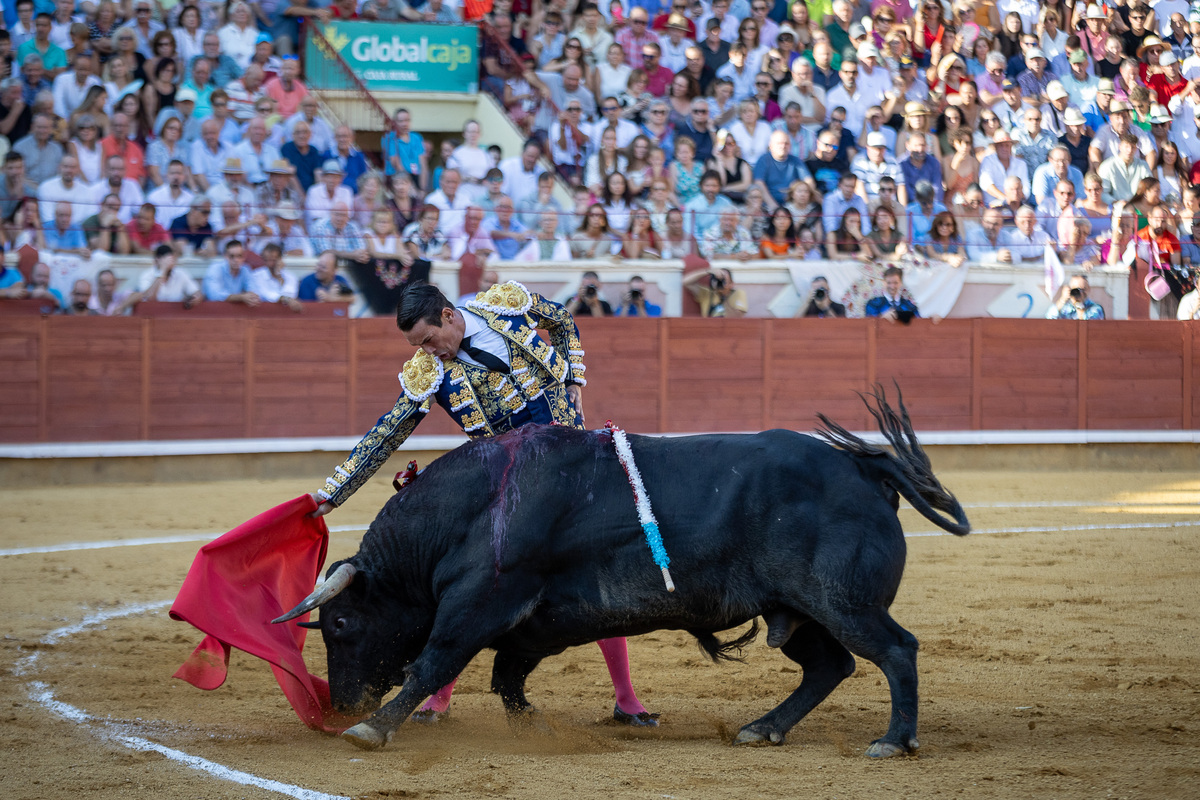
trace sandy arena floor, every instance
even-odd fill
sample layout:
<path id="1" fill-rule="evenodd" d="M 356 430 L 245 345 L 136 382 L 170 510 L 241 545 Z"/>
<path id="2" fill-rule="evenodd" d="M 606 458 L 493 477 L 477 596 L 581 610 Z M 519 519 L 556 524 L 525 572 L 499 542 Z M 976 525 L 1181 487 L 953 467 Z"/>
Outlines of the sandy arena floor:
<path id="1" fill-rule="evenodd" d="M 964 539 L 947 536 L 911 537 L 908 570 L 893 616 L 921 640 L 920 756 L 875 762 L 861 753 L 887 727 L 888 695 L 880 672 L 867 662 L 777 748 L 735 749 L 728 742 L 737 729 L 782 700 L 800 681 L 790 662 L 758 640 L 744 665 L 712 666 L 686 634 L 665 632 L 630 640 L 634 681 L 645 704 L 664 716 L 658 731 L 635 732 L 606 723 L 613 696 L 598 648 L 585 646 L 546 661 L 529 679 L 529 696 L 544 712 L 549 731 L 514 733 L 487 688 L 491 657 L 482 654 L 461 679 L 451 718 L 440 726 L 405 725 L 385 750 L 367 753 L 301 726 L 263 662 L 235 653 L 227 685 L 208 694 L 170 677 L 202 636 L 166 613 L 204 534 L 224 531 L 259 512 L 312 488 L 313 480 L 3 491 L 0 498 L 10 510 L 0 536 L 0 598 L 6 619 L 0 678 L 0 778 L 4 800 L 27 798 L 429 797 L 594 798 L 840 797 L 1200 798 L 1200 553 L 1200 477 L 1193 474 L 959 472 L 939 475 L 966 506 L 978 532 Z M 283 785 L 277 791 L 232 783 L 154 751 L 125 746 L 148 742 Z M 391 489 L 377 481 L 328 518 L 331 526 L 366 525 Z M 195 534 L 195 541 L 24 554 L 16 548 Z M 360 533 L 333 534 L 330 560 L 353 553 Z M 933 526 L 907 508 L 901 512 L 909 533 L 931 531 Z M 313 635 L 306 655 L 315 672 L 325 671 L 319 636 Z M 99 624 L 80 625 L 97 613 L 111 617 Z"/>

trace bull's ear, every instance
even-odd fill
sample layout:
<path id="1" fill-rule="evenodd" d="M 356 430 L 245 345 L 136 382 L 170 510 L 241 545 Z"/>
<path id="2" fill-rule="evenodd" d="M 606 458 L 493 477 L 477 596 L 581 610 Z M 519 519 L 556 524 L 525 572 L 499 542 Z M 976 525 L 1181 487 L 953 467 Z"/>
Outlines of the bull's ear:
<path id="1" fill-rule="evenodd" d="M 307 622 L 300 622 L 296 626 L 308 629 L 319 630 L 321 626 L 319 621 L 311 621 Z"/>

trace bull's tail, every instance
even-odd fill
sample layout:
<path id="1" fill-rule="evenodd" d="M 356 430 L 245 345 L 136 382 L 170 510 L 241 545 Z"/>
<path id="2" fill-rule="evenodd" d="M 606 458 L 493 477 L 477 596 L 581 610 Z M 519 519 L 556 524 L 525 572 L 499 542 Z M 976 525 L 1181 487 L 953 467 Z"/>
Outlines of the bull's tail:
<path id="1" fill-rule="evenodd" d="M 942 529 L 959 536 L 970 533 L 970 524 L 963 509 L 954 495 L 944 488 L 933 473 L 929 459 L 916 437 L 897 385 L 898 413 L 888 405 L 882 385 L 876 384 L 872 395 L 859 394 L 894 452 L 865 442 L 822 414 L 817 415 L 823 425 L 815 433 L 831 444 L 882 468 L 886 474 L 884 480 L 909 501 L 918 512 Z M 951 515 L 952 521 L 938 511 Z"/>
<path id="2" fill-rule="evenodd" d="M 711 631 L 691 630 L 687 631 L 695 636 L 700 647 L 715 664 L 720 661 L 743 662 L 742 652 L 757 636 L 760 630 L 758 619 L 756 617 L 748 630 L 736 638 L 722 643 Z"/>

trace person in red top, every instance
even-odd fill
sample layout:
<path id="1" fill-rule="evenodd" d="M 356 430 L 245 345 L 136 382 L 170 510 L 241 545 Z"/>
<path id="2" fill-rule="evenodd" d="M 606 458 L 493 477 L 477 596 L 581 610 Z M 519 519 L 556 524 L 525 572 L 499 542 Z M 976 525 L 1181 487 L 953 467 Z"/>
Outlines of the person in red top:
<path id="1" fill-rule="evenodd" d="M 132 252 L 136 254 L 153 254 L 158 246 L 162 244 L 170 244 L 170 235 L 163 226 L 156 221 L 156 208 L 153 204 L 145 203 L 139 210 L 135 218 L 126 225 L 126 229 Z"/>
<path id="2" fill-rule="evenodd" d="M 110 119 L 111 133 L 100 140 L 103 163 L 107 163 L 108 159 L 113 156 L 119 156 L 124 159 L 126 171 L 125 176 L 141 185 L 145 180 L 146 174 L 144 162 L 144 153 L 141 146 L 129 139 L 130 123 L 127 114 L 119 112 L 113 114 Z"/>
<path id="3" fill-rule="evenodd" d="M 300 103 L 308 94 L 308 90 L 300 79 L 300 64 L 296 56 L 290 55 L 283 57 L 280 74 L 266 82 L 264 86 L 264 93 L 275 101 L 278 112 L 285 120 L 298 112 Z"/>
<path id="4" fill-rule="evenodd" d="M 1149 75 L 1145 79 L 1147 87 L 1156 93 L 1158 102 L 1163 106 L 1167 106 L 1171 99 L 1178 95 L 1184 95 L 1196 89 L 1196 81 L 1184 78 L 1180 72 L 1177 56 L 1170 50 L 1166 50 L 1160 57 L 1159 63 L 1162 71 Z"/>
<path id="5" fill-rule="evenodd" d="M 659 63 L 662 50 L 660 45 L 655 42 L 649 42 L 642 46 L 643 68 L 647 74 L 647 91 L 655 97 L 664 97 L 667 89 L 674 77 L 674 73 Z"/>
<path id="6" fill-rule="evenodd" d="M 333 0 L 329 8 L 332 17 L 338 19 L 351 20 L 359 18 L 357 0 Z"/>

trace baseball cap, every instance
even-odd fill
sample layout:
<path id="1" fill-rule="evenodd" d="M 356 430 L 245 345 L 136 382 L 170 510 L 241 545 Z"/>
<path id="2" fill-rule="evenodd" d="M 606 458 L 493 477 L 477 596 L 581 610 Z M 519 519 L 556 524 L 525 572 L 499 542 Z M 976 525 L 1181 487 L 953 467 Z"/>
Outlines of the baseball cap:
<path id="1" fill-rule="evenodd" d="M 177 90 L 175 98 L 175 103 L 184 102 L 198 102 L 198 95 L 195 90 L 187 87 L 184 87 Z"/>
<path id="2" fill-rule="evenodd" d="M 885 136 L 882 132 L 876 131 L 868 134 L 866 141 L 867 147 L 887 147 L 887 141 Z"/>
<path id="3" fill-rule="evenodd" d="M 1006 91 L 1012 89 L 1017 89 L 1019 88 L 1016 82 L 1010 79 L 1005 79 L 1001 85 L 1002 90 Z"/>
<path id="4" fill-rule="evenodd" d="M 902 68 L 907 68 L 915 66 L 916 62 L 908 56 L 902 56 L 899 60 L 899 66 Z"/>
<path id="5" fill-rule="evenodd" d="M 1166 50 L 1160 55 L 1159 64 L 1161 66 L 1165 66 L 1178 63 L 1178 59 L 1172 50 Z"/>
<path id="6" fill-rule="evenodd" d="M 848 36 L 852 39 L 858 38 L 866 35 L 866 29 L 859 23 L 853 23 L 848 30 Z"/>
<path id="7" fill-rule="evenodd" d="M 1060 99 L 1068 96 L 1068 94 L 1060 81 L 1055 80 L 1048 83 L 1045 91 L 1050 100 Z"/>
<path id="8" fill-rule="evenodd" d="M 1068 58 L 1068 63 L 1079 63 L 1086 62 L 1087 56 L 1083 49 L 1078 49 L 1071 52 Z"/>
<path id="9" fill-rule="evenodd" d="M 285 200 L 278 205 L 274 210 L 274 216 L 285 219 L 295 221 L 301 219 L 301 212 L 295 202 L 289 200 Z"/>
<path id="10" fill-rule="evenodd" d="M 345 173 L 338 160 L 333 158 L 331 158 L 324 161 L 321 168 L 322 172 L 328 173 L 345 174 Z"/>
<path id="11" fill-rule="evenodd" d="M 856 53 L 857 57 L 860 61 L 867 58 L 872 57 L 878 58 L 881 55 L 875 45 L 868 42 L 863 44 L 858 47 Z"/>
<path id="12" fill-rule="evenodd" d="M 1152 104 L 1150 109 L 1149 120 L 1151 123 L 1158 124 L 1171 122 L 1173 118 L 1166 108 L 1158 104 Z"/>
<path id="13" fill-rule="evenodd" d="M 1025 58 L 1028 59 L 1040 58 L 1045 59 L 1046 57 L 1043 50 L 1037 47 L 1033 47 L 1026 51 Z"/>

